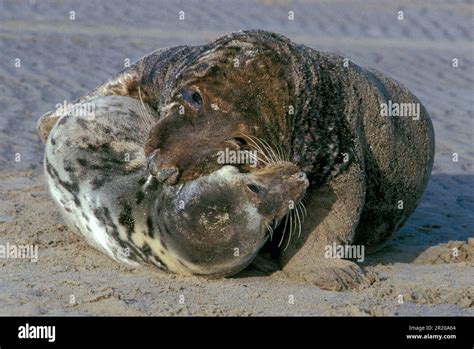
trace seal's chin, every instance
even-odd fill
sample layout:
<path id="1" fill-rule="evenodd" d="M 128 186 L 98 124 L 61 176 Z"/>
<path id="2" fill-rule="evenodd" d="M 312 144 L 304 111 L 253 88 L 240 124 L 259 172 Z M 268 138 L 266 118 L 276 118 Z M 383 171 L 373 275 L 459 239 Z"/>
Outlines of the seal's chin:
<path id="1" fill-rule="evenodd" d="M 260 250 L 266 243 L 270 235 L 267 235 L 260 243 L 253 252 L 248 254 L 244 256 L 235 256 L 225 261 L 221 261 L 220 263 L 204 264 L 197 264 L 187 263 L 186 267 L 187 267 L 189 272 L 193 275 L 204 276 L 211 278 L 216 278 L 229 277 L 234 275 L 242 271 L 251 264 L 257 255 Z"/>

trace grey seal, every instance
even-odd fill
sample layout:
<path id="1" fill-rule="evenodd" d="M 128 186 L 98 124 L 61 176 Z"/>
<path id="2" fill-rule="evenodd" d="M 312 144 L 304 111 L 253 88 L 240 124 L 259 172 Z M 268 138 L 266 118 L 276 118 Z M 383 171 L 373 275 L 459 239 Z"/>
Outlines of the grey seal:
<path id="1" fill-rule="evenodd" d="M 432 168 L 434 153 L 434 132 L 428 113 L 418 99 L 400 83 L 376 70 L 358 65 L 344 57 L 319 51 L 293 42 L 284 36 L 265 31 L 254 30 L 232 33 L 202 46 L 183 46 L 163 49 L 150 53 L 76 102 L 82 102 L 98 96 L 117 95 L 140 99 L 158 115 L 144 141 L 144 155 L 148 161 L 149 173 L 161 183 L 172 185 L 189 182 L 218 170 L 222 165 L 214 161 L 215 153 L 227 147 L 237 150 L 258 150 L 262 158 L 280 153 L 307 175 L 310 184 L 305 197 L 307 213 L 299 239 L 292 239 L 279 246 L 278 256 L 284 273 L 293 278 L 309 281 L 323 288 L 341 290 L 367 282 L 367 278 L 357 264 L 345 259 L 327 258 L 326 251 L 330 245 L 363 246 L 367 253 L 381 248 L 406 221 L 415 209 L 427 184 Z M 40 137 L 45 140 L 62 113 L 54 111 L 44 115 L 37 124 Z M 243 173 L 259 171 L 265 164 L 258 167 L 236 166 Z M 281 224 L 275 231 L 290 240 Z"/>

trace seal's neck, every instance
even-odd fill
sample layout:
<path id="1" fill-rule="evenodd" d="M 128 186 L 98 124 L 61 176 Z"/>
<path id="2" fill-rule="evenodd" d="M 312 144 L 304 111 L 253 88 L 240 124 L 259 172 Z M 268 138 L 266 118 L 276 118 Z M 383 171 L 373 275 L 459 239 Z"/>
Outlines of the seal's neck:
<path id="1" fill-rule="evenodd" d="M 345 112 L 346 107 L 344 91 L 345 87 L 342 66 L 343 58 L 333 55 L 316 51 L 302 45 L 295 46 L 296 69 L 296 87 L 294 115 L 290 119 L 291 124 L 289 138 L 292 160 L 307 174 L 311 184 L 316 185 L 324 183 L 345 169 L 350 162 L 353 147 L 350 129 L 347 124 Z"/>

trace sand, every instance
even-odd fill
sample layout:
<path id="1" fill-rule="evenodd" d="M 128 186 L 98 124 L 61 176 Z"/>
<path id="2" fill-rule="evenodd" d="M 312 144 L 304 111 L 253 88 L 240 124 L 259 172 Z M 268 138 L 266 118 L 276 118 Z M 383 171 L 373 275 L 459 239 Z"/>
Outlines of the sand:
<path id="1" fill-rule="evenodd" d="M 474 316 L 474 191 L 473 104 L 473 5 L 468 1 L 311 1 L 219 1 L 125 1 L 29 1 L 24 2 L 1 0 L 0 5 L 0 49 L 3 58 L 0 67 L 0 244 L 33 244 L 39 248 L 38 262 L 15 258 L 0 259 L 0 315 L 354 315 L 369 316 L 392 315 L 424 315 Z M 384 249 L 366 259 L 362 266 L 377 275 L 377 281 L 365 288 L 343 292 L 324 291 L 310 284 L 291 281 L 279 272 L 269 275 L 251 268 L 232 278 L 216 280 L 170 275 L 150 267 L 132 268 L 120 265 L 95 250 L 66 228 L 45 187 L 42 169 L 43 145 L 36 139 L 35 124 L 40 115 L 87 92 L 121 69 L 127 59 L 134 61 L 155 48 L 185 44 L 200 44 L 239 29 L 263 29 L 275 31 L 314 48 L 341 54 L 360 64 L 372 66 L 400 80 L 418 96 L 432 116 L 436 135 L 436 157 L 432 176 L 422 201 L 410 220 Z M 185 11 L 185 21 L 178 21 L 179 10 Z M 295 21 L 288 21 L 289 10 L 295 11 Z M 404 12 L 403 22 L 396 19 L 399 10 Z M 452 67 L 453 58 L 457 58 L 460 66 Z M 21 67 L 15 67 L 15 58 L 21 59 Z M 453 161 L 453 153 L 458 153 L 458 161 Z M 453 254 L 453 247 L 458 249 L 457 258 Z"/>

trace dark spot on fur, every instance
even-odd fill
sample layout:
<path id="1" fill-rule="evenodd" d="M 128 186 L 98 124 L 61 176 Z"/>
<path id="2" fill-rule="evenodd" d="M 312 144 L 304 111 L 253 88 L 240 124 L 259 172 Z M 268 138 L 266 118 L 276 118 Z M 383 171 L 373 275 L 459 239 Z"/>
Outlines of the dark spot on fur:
<path id="1" fill-rule="evenodd" d="M 74 172 L 74 168 L 70 165 L 69 164 L 65 166 L 64 165 L 64 170 L 67 172 Z"/>
<path id="2" fill-rule="evenodd" d="M 104 176 L 106 175 L 102 176 L 97 176 L 93 179 L 90 182 L 92 189 L 92 190 L 96 190 L 102 187 L 108 180 L 108 176 Z"/>
<path id="3" fill-rule="evenodd" d="M 87 123 L 84 119 L 78 118 L 77 117 L 76 121 L 82 128 L 86 129 L 88 128 L 88 124 Z"/>
<path id="4" fill-rule="evenodd" d="M 153 222 L 151 216 L 148 216 L 147 219 L 146 223 L 147 225 L 147 234 L 149 237 L 153 237 Z"/>
<path id="5" fill-rule="evenodd" d="M 128 111 L 129 109 L 129 115 L 132 115 L 134 118 L 139 119 L 139 115 L 133 110 L 129 108 Z"/>
<path id="6" fill-rule="evenodd" d="M 167 250 L 168 249 L 167 246 L 163 240 L 160 241 L 164 249 Z"/>
<path id="7" fill-rule="evenodd" d="M 142 252 L 148 257 L 153 254 L 153 253 L 150 246 L 146 243 L 144 243 L 144 244 L 141 248 Z"/>
<path id="8" fill-rule="evenodd" d="M 135 225 L 134 219 L 132 215 L 132 209 L 130 205 L 126 202 L 124 202 L 123 205 L 123 209 L 119 216 L 119 223 L 126 227 L 128 236 L 130 237 L 134 230 L 134 223 Z"/>
<path id="9" fill-rule="evenodd" d="M 140 190 L 136 194 L 136 204 L 138 205 L 142 202 L 145 197 L 145 196 L 144 192 Z"/>
<path id="10" fill-rule="evenodd" d="M 127 257 L 128 258 L 134 261 L 145 260 L 145 259 L 141 251 L 139 250 L 133 245 L 128 242 L 121 239 L 118 232 L 118 228 L 112 220 L 111 213 L 108 207 L 98 207 L 93 210 L 95 216 L 102 224 L 105 228 L 107 233 L 118 243 L 124 252 L 127 248 L 130 252 Z"/>
<path id="11" fill-rule="evenodd" d="M 168 268 L 164 262 L 158 257 L 155 255 L 151 257 L 151 259 L 155 264 L 156 265 L 160 268 L 164 270 L 167 270 Z"/>
<path id="12" fill-rule="evenodd" d="M 68 182 L 61 179 L 58 172 L 56 170 L 46 158 L 46 170 L 50 176 L 54 179 L 68 192 L 72 195 L 75 203 L 79 208 L 81 205 L 80 201 L 77 195 L 79 191 L 79 187 L 77 183 L 73 182 Z"/>

